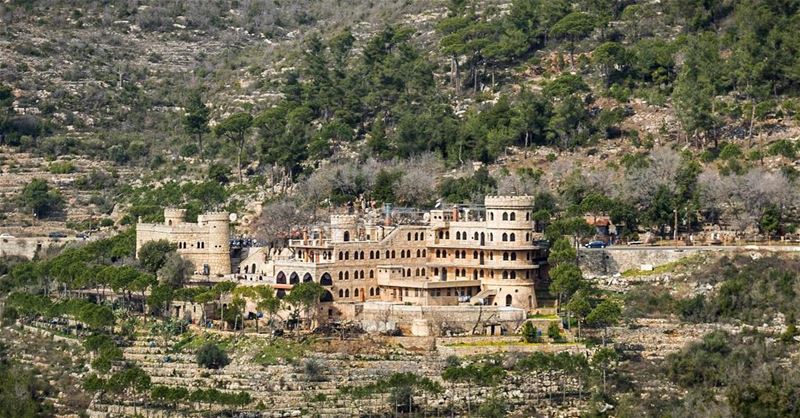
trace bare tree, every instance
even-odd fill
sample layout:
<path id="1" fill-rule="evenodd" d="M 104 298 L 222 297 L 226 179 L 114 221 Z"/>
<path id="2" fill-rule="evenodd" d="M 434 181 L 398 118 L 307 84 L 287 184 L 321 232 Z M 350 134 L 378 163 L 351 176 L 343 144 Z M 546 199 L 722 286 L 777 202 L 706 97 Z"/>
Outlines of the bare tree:
<path id="1" fill-rule="evenodd" d="M 263 207 L 260 215 L 255 222 L 255 226 L 256 236 L 260 239 L 267 241 L 273 246 L 282 246 L 286 244 L 294 229 L 306 225 L 309 221 L 310 217 L 308 212 L 301 209 L 293 200 L 282 199 L 267 204 Z"/>

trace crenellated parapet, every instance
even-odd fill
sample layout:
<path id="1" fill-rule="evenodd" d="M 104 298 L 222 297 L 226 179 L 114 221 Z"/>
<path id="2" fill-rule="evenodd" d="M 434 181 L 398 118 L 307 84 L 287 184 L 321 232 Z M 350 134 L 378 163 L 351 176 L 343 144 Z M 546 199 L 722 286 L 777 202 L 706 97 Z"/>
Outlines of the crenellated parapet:
<path id="1" fill-rule="evenodd" d="M 535 199 L 534 196 L 529 196 L 486 196 L 484 201 L 486 209 L 529 209 L 533 208 Z"/>

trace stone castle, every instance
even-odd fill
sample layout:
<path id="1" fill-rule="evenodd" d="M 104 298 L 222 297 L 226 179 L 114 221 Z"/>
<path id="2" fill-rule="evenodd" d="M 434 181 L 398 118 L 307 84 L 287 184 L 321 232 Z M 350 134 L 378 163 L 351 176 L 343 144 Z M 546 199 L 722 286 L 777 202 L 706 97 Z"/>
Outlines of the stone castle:
<path id="1" fill-rule="evenodd" d="M 539 295 L 547 294 L 546 248 L 541 246 L 533 217 L 534 198 L 530 196 L 486 196 L 484 206 L 456 206 L 431 210 L 413 219 L 395 220 L 388 211 L 383 217 L 375 213 L 332 215 L 329 226 L 307 230 L 301 239 L 290 239 L 286 249 L 277 251 L 266 248 L 252 247 L 231 251 L 227 213 L 212 213 L 199 216 L 197 224 L 184 222 L 184 210 L 166 209 L 164 224 L 137 224 L 137 251 L 146 241 L 164 239 L 177 244 L 179 254 L 194 262 L 199 273 L 214 276 L 222 275 L 246 285 L 271 284 L 282 297 L 295 284 L 312 280 L 327 289 L 321 299 L 330 318 L 352 318 L 371 304 L 436 308 L 481 306 L 494 309 L 512 308 L 520 312 L 535 312 L 543 305 Z"/>
<path id="2" fill-rule="evenodd" d="M 149 241 L 166 240 L 176 245 L 178 254 L 193 263 L 198 274 L 217 276 L 231 274 L 230 235 L 229 215 L 225 213 L 208 213 L 198 216 L 197 223 L 190 223 L 185 221 L 186 209 L 168 209 L 164 211 L 164 224 L 145 223 L 137 222 L 136 231 L 136 254 L 137 258 L 142 245 Z"/>

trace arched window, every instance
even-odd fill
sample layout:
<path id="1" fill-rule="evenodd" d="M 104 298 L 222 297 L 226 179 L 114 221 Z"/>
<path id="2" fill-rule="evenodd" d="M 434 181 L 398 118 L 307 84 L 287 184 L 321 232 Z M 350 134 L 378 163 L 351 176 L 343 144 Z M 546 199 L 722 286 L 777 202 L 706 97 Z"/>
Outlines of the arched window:
<path id="1" fill-rule="evenodd" d="M 348 260 L 349 258 L 349 252 L 344 252 L 344 253 L 345 258 L 343 259 Z"/>
<path id="2" fill-rule="evenodd" d="M 370 251 L 369 256 L 370 259 L 374 259 L 374 251 Z"/>
<path id="3" fill-rule="evenodd" d="M 526 242 L 530 241 L 530 233 L 526 233 L 525 240 Z"/>
<path id="4" fill-rule="evenodd" d="M 365 272 L 366 271 L 362 270 L 360 272 L 360 278 L 363 279 L 365 278 Z"/>
<path id="5" fill-rule="evenodd" d="M 361 259 L 365 259 L 365 255 L 364 251 L 361 251 L 360 253 L 360 257 Z"/>
<path id="6" fill-rule="evenodd" d="M 491 233 L 489 234 L 490 242 L 493 242 L 493 233 Z"/>
<path id="7" fill-rule="evenodd" d="M 358 297 L 359 295 L 359 289 L 356 288 L 354 291 L 354 297 Z"/>
<path id="8" fill-rule="evenodd" d="M 509 278 L 513 279 L 516 279 L 516 271 L 511 271 L 511 277 Z"/>
<path id="9" fill-rule="evenodd" d="M 411 268 L 407 269 L 406 276 L 409 277 L 411 276 L 411 269 L 409 269 Z"/>
<path id="10" fill-rule="evenodd" d="M 350 272 L 346 271 L 344 273 L 344 280 L 349 280 L 349 273 Z"/>
<path id="11" fill-rule="evenodd" d="M 526 212 L 526 221 L 529 221 L 530 219 L 530 212 Z"/>
<path id="12" fill-rule="evenodd" d="M 425 276 L 425 270 L 424 266 L 421 270 L 421 275 L 424 276 Z"/>
<path id="13" fill-rule="evenodd" d="M 416 253 L 416 257 L 419 258 L 420 258 L 421 254 L 421 250 L 419 249 L 417 249 Z"/>
<path id="14" fill-rule="evenodd" d="M 350 294 L 349 289 L 345 289 L 345 296 L 346 298 L 350 296 Z"/>
<path id="15" fill-rule="evenodd" d="M 375 294 L 376 296 L 380 295 L 380 288 L 375 288 Z"/>
<path id="16" fill-rule="evenodd" d="M 507 252 L 503 252 L 503 260 L 505 261 L 509 259 L 509 253 Z"/>
<path id="17" fill-rule="evenodd" d="M 350 235 L 349 231 L 345 231 L 343 235 L 343 241 L 348 242 L 346 241 L 350 241 Z"/>
<path id="18" fill-rule="evenodd" d="M 439 249 L 437 249 L 435 254 L 436 258 L 440 258 L 441 257 L 441 253 Z"/>
<path id="19" fill-rule="evenodd" d="M 380 259 L 380 251 L 378 250 L 376 251 L 375 252 L 375 259 Z"/>
<path id="20" fill-rule="evenodd" d="M 408 232 L 407 236 L 407 240 L 410 241 L 411 241 L 411 232 Z"/>
<path id="21" fill-rule="evenodd" d="M 503 271 L 503 279 L 508 279 L 508 271 Z"/>
<path id="22" fill-rule="evenodd" d="M 494 220 L 494 214 L 493 212 L 489 212 L 489 216 L 491 222 L 492 221 Z"/>
<path id="23" fill-rule="evenodd" d="M 445 231 L 445 239 L 450 239 L 449 236 L 449 231 Z"/>
<path id="24" fill-rule="evenodd" d="M 508 241 L 508 235 L 507 233 L 503 233 L 502 236 L 502 241 Z"/>
<path id="25" fill-rule="evenodd" d="M 509 216 L 509 220 L 511 221 L 515 221 L 515 212 L 511 212 Z"/>
<path id="26" fill-rule="evenodd" d="M 478 272 L 479 271 L 475 270 L 473 272 L 473 280 L 478 280 Z"/>
<path id="27" fill-rule="evenodd" d="M 478 257 L 478 253 L 479 252 L 475 251 L 473 253 L 473 259 L 477 259 Z"/>
<path id="28" fill-rule="evenodd" d="M 512 252 L 510 256 L 512 256 L 509 258 L 513 261 L 515 261 L 517 258 L 516 252 Z"/>
<path id="29" fill-rule="evenodd" d="M 355 251 L 353 257 L 354 260 L 358 260 L 359 258 L 359 252 L 357 251 Z"/>
<path id="30" fill-rule="evenodd" d="M 395 250 L 392 250 L 391 253 L 391 258 L 393 258 L 394 260 L 395 256 Z"/>
<path id="31" fill-rule="evenodd" d="M 416 268 L 414 272 L 414 274 L 415 276 L 419 276 L 420 271 L 419 268 Z"/>
<path id="32" fill-rule="evenodd" d="M 439 274 L 439 270 L 438 268 L 434 268 L 434 273 L 433 273 L 435 276 Z"/>
<path id="33" fill-rule="evenodd" d="M 370 297 L 374 296 L 374 288 L 370 288 L 369 291 L 369 296 L 372 296 Z"/>
<path id="34" fill-rule="evenodd" d="M 515 233 L 511 233 L 510 236 L 510 241 L 513 242 L 515 241 Z"/>
<path id="35" fill-rule="evenodd" d="M 461 239 L 461 235 L 460 231 L 457 231 L 456 234 L 456 239 L 459 240 Z"/>
<path id="36" fill-rule="evenodd" d="M 339 289 L 339 297 L 342 298 L 344 297 L 344 293 L 343 289 Z"/>
<path id="37" fill-rule="evenodd" d="M 422 251 L 422 257 L 426 257 L 426 251 L 424 248 Z"/>
<path id="38" fill-rule="evenodd" d="M 509 220 L 508 219 L 508 214 L 507 212 L 503 212 L 502 216 L 502 220 L 505 221 Z"/>
<path id="39" fill-rule="evenodd" d="M 343 273 L 341 270 L 338 274 L 339 278 L 338 276 L 338 280 L 343 280 Z"/>
<path id="40" fill-rule="evenodd" d="M 474 240 L 478 241 L 477 240 L 479 239 L 479 235 L 478 232 L 475 232 L 474 235 Z"/>
<path id="41" fill-rule="evenodd" d="M 385 258 L 388 259 L 390 258 L 390 251 L 388 250 L 386 250 L 385 254 Z"/>
<path id="42" fill-rule="evenodd" d="M 511 296 L 510 294 L 506 296 L 505 301 L 506 306 L 511 306 L 512 304 L 512 299 L 513 301 L 512 294 Z"/>
<path id="43" fill-rule="evenodd" d="M 369 277 L 370 279 L 374 278 L 374 270 L 370 270 L 369 273 Z"/>

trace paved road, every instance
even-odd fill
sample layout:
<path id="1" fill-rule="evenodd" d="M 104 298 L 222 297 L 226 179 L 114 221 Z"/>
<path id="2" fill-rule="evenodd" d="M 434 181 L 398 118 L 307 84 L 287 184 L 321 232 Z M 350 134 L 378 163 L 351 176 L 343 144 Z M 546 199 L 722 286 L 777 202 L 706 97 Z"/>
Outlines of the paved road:
<path id="1" fill-rule="evenodd" d="M 740 245 L 736 246 L 732 245 L 720 246 L 656 246 L 638 245 L 634 246 L 620 245 L 603 248 L 580 248 L 581 251 L 672 251 L 722 251 L 743 250 L 747 251 L 756 250 L 781 251 L 789 252 L 800 251 L 800 245 Z"/>

